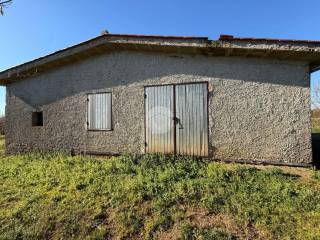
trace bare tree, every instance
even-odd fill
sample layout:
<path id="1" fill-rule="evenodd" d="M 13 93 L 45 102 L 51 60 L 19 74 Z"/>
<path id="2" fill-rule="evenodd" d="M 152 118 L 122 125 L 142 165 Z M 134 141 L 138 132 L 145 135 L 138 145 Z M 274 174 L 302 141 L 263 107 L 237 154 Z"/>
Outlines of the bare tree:
<path id="1" fill-rule="evenodd" d="M 314 89 L 312 89 L 311 96 L 312 94 L 311 100 L 312 108 L 317 109 L 319 109 L 320 107 L 320 86 L 318 82 L 314 87 Z"/>
<path id="2" fill-rule="evenodd" d="M 3 12 L 4 8 L 5 8 L 12 3 L 13 0 L 0 0 L 0 14 L 3 15 L 4 14 L 4 10 Z"/>

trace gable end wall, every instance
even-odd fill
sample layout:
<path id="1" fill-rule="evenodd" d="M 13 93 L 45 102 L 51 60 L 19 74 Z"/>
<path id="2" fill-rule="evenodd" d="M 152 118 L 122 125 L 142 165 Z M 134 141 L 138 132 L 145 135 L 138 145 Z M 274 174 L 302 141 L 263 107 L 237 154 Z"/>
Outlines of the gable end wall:
<path id="1" fill-rule="evenodd" d="M 221 159 L 231 159 L 266 160 L 305 163 L 311 162 L 311 137 L 309 75 L 307 63 L 299 62 L 290 62 L 273 60 L 181 55 L 174 55 L 155 53 L 143 53 L 123 51 L 105 54 L 58 68 L 34 77 L 7 86 L 6 125 L 6 147 L 9 154 L 39 149 L 45 150 L 88 151 L 115 153 L 133 152 L 131 153 L 144 153 L 144 85 L 207 81 L 209 85 L 209 145 L 210 157 Z M 86 99 L 87 93 L 106 91 L 112 91 L 113 131 L 94 132 L 86 130 Z M 44 111 L 44 127 L 31 127 L 31 111 Z"/>

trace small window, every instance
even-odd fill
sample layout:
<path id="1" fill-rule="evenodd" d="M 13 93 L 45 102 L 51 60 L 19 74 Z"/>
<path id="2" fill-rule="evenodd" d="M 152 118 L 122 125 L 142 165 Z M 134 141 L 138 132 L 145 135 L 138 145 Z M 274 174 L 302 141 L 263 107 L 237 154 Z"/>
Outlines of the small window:
<path id="1" fill-rule="evenodd" d="M 112 94 L 110 93 L 99 93 L 95 94 L 88 94 L 87 103 L 87 129 L 90 130 L 112 130 Z"/>
<path id="2" fill-rule="evenodd" d="M 43 126 L 43 112 L 32 112 L 32 126 Z"/>

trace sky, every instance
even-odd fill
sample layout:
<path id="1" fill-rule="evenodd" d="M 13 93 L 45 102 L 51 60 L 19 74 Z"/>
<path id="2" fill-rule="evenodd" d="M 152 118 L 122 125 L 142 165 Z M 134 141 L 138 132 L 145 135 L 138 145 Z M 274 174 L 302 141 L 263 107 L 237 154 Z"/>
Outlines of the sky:
<path id="1" fill-rule="evenodd" d="M 320 22 L 320 0 L 267 0 L 263 1 L 251 0 L 218 0 L 117 0 L 57 0 L 53 1 L 45 0 L 31 0 L 25 1 L 13 0 L 13 4 L 6 8 L 4 16 L 0 16 L 0 71 L 58 50 L 78 43 L 100 35 L 102 30 L 107 30 L 111 33 L 144 34 L 159 35 L 205 36 L 216 40 L 220 34 L 229 34 L 241 37 L 261 37 L 295 39 L 320 40 L 319 26 Z M 0 86 L 0 115 L 4 113 L 5 103 L 5 88 Z M 311 83 L 313 89 L 320 80 L 320 71 L 311 76 Z"/>

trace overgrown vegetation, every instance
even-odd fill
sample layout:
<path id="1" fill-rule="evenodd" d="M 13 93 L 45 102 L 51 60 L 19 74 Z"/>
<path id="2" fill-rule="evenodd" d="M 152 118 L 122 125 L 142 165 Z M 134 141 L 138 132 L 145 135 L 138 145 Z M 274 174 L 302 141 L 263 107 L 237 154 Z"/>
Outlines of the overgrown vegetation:
<path id="1" fill-rule="evenodd" d="M 312 133 L 320 133 L 320 118 L 313 118 L 311 119 L 312 127 Z"/>
<path id="2" fill-rule="evenodd" d="M 313 109 L 311 113 L 312 113 L 311 116 L 312 129 L 312 133 L 320 133 L 320 109 Z"/>
<path id="3" fill-rule="evenodd" d="M 0 135 L 0 156 L 1 158 L 4 154 L 4 150 L 5 146 L 4 147 L 5 144 L 4 135 Z"/>
<path id="4" fill-rule="evenodd" d="M 0 157 L 0 239 L 164 239 L 320 239 L 320 182 L 318 177 L 301 180 L 299 176 L 286 173 L 276 168 L 261 170 L 251 167 L 208 162 L 186 157 L 176 158 L 165 158 L 161 155 L 129 156 L 107 159 L 79 156 L 73 157 L 62 154 L 47 154 L 36 153 L 19 156 Z"/>
<path id="5" fill-rule="evenodd" d="M 0 116 L 0 136 L 5 134 L 5 117 L 4 116 Z"/>

